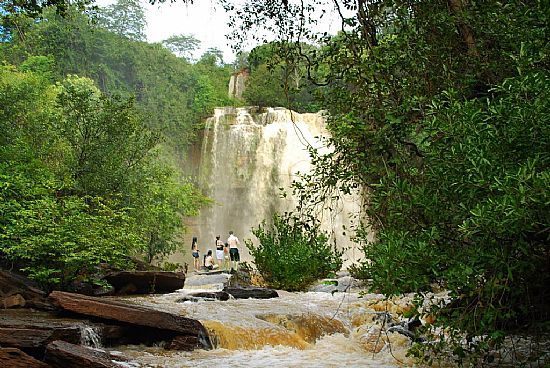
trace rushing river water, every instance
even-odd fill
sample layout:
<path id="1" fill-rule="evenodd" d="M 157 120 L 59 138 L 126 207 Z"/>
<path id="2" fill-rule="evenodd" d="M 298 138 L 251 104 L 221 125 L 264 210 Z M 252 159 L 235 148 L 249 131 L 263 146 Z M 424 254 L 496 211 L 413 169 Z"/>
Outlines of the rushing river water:
<path id="1" fill-rule="evenodd" d="M 177 302 L 188 293 L 201 290 L 221 290 L 225 275 L 213 276 L 191 276 L 185 289 L 167 295 L 127 298 L 128 302 L 144 305 L 200 320 L 208 330 L 215 349 L 207 351 L 199 349 L 192 352 L 167 351 L 160 347 L 127 346 L 119 350 L 142 366 L 155 367 L 369 367 L 394 367 L 411 365 L 412 361 L 404 355 L 411 342 L 408 338 L 397 333 L 387 333 L 379 328 L 388 306 L 381 295 L 371 294 L 360 297 L 359 292 L 316 292 L 294 293 L 279 291 L 280 298 L 270 299 L 231 299 L 227 301 L 206 300 Z M 388 312 L 394 311 L 401 306 L 392 304 Z M 206 277 L 212 279 L 205 282 Z"/>

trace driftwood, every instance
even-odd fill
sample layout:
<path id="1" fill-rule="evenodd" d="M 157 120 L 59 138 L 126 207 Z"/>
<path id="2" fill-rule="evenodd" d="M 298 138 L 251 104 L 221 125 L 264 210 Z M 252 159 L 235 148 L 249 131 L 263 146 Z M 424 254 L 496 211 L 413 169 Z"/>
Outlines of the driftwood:
<path id="1" fill-rule="evenodd" d="M 76 367 L 83 368 L 118 368 L 125 366 L 117 363 L 116 360 L 120 360 L 121 358 L 113 356 L 106 352 L 68 343 L 63 341 L 55 341 L 47 345 L 45 357 L 45 362 L 56 368 Z"/>
<path id="2" fill-rule="evenodd" d="M 0 348 L 0 362 L 2 363 L 2 367 L 17 368 L 51 368 L 51 366 L 28 355 L 22 351 L 18 349 L 14 348 Z"/>
<path id="3" fill-rule="evenodd" d="M 199 347 L 210 349 L 211 345 L 206 330 L 200 322 L 196 320 L 165 312 L 159 311 L 149 308 L 106 299 L 56 291 L 50 293 L 50 298 L 55 305 L 67 311 L 83 315 L 90 316 L 106 320 L 115 321 L 136 326 L 143 326 L 148 328 L 149 333 L 162 340 L 168 339 L 170 340 L 178 336 L 189 336 L 196 337 L 194 341 L 195 345 L 187 347 L 185 350 L 187 350 Z"/>
<path id="4" fill-rule="evenodd" d="M 266 299 L 279 297 L 279 296 L 276 290 L 264 288 L 252 287 L 227 287 L 223 290 L 231 295 L 236 299 L 245 299 L 249 298 L 262 299 Z"/>
<path id="5" fill-rule="evenodd" d="M 185 274 L 180 272 L 156 271 L 123 271 L 111 273 L 104 277 L 115 289 L 116 294 L 137 294 L 166 293 L 171 292 L 183 288 L 185 281 Z"/>

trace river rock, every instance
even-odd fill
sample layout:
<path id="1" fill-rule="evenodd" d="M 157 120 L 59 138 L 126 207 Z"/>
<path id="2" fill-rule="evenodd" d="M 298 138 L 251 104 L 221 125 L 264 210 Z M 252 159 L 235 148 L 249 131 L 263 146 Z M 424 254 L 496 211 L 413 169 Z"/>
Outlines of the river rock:
<path id="1" fill-rule="evenodd" d="M 116 368 L 127 367 L 129 365 L 116 361 L 122 359 L 118 356 L 113 356 L 104 351 L 90 348 L 69 343 L 62 341 L 55 341 L 47 345 L 45 357 L 45 362 L 56 368 L 76 367 L 83 368 Z"/>
<path id="2" fill-rule="evenodd" d="M 213 290 L 217 291 L 221 290 L 228 285 L 231 275 L 226 273 L 208 274 L 200 274 L 192 274 L 187 276 L 185 282 L 185 289 L 202 289 Z"/>
<path id="3" fill-rule="evenodd" d="M 355 285 L 355 281 L 351 276 L 347 275 L 334 279 L 324 279 L 320 280 L 309 288 L 308 291 L 317 292 L 325 292 L 330 293 L 341 292 L 345 292 Z"/>
<path id="4" fill-rule="evenodd" d="M 51 368 L 51 366 L 41 361 L 36 359 L 20 350 L 15 348 L 0 348 L 0 361 L 3 367 L 16 368 Z"/>
<path id="5" fill-rule="evenodd" d="M 115 289 L 115 292 L 120 295 L 137 294 L 164 293 L 168 293 L 183 288 L 185 281 L 185 274 L 181 272 L 157 271 L 121 271 L 109 274 L 104 277 Z"/>
<path id="6" fill-rule="evenodd" d="M 37 325 L 0 325 L 0 344 L 3 346 L 7 346 L 24 349 L 40 349 L 46 346 L 49 342 L 60 339 L 76 343 L 80 343 L 80 328 L 76 326 L 67 326 L 63 327 L 57 326 L 53 326 L 49 327 L 36 324 Z"/>
<path id="7" fill-rule="evenodd" d="M 0 270 L 0 307 L 6 308 L 29 307 L 43 309 L 53 309 L 52 305 L 47 300 L 47 295 L 44 291 L 40 289 L 38 285 L 25 277 L 9 271 Z"/>
<path id="8" fill-rule="evenodd" d="M 179 303 L 189 301 L 193 302 L 204 301 L 214 301 L 216 300 L 225 301 L 229 300 L 230 296 L 227 292 L 223 291 L 214 291 L 210 292 L 192 292 L 188 294 L 184 297 L 175 301 Z"/>
<path id="9" fill-rule="evenodd" d="M 171 340 L 178 336 L 195 336 L 197 345 L 188 347 L 188 349 L 193 349 L 198 347 L 210 349 L 211 345 L 208 337 L 207 331 L 199 321 L 181 316 L 145 307 L 107 299 L 63 292 L 55 291 L 48 297 L 60 308 L 77 314 L 95 317 L 111 321 L 117 321 L 129 325 L 148 327 L 145 332 L 158 340 Z"/>
<path id="10" fill-rule="evenodd" d="M 260 299 L 266 299 L 279 297 L 279 296 L 276 290 L 266 288 L 248 287 L 227 287 L 223 290 L 232 296 L 236 299 L 245 299 L 249 298 Z"/>

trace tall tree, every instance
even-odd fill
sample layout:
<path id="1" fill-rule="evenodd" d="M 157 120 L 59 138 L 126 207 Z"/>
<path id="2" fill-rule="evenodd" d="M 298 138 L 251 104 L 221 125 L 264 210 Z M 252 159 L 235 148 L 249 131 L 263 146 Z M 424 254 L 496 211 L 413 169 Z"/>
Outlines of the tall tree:
<path id="1" fill-rule="evenodd" d="M 193 55 L 200 46 L 201 42 L 192 35 L 186 35 L 183 34 L 179 35 L 174 35 L 163 41 L 162 44 L 167 48 L 178 56 L 183 58 L 189 61 L 193 61 Z"/>
<path id="2" fill-rule="evenodd" d="M 143 8 L 138 0 L 117 0 L 115 3 L 104 8 L 99 8 L 98 17 L 100 24 L 112 32 L 121 36 L 124 36 L 130 39 L 138 41 L 146 41 L 145 29 L 147 25 L 144 9 Z"/>
<path id="3" fill-rule="evenodd" d="M 214 47 L 211 47 L 206 50 L 203 54 L 200 59 L 201 62 L 213 64 L 214 65 L 223 66 L 224 62 L 223 56 L 223 52 L 219 49 Z"/>

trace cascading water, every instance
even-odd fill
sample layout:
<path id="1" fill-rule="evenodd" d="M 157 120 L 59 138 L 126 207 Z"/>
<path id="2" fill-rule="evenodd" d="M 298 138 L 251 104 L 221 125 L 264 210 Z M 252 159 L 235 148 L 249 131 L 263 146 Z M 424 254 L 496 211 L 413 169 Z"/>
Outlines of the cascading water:
<path id="1" fill-rule="evenodd" d="M 205 250 L 214 241 L 216 234 L 226 238 L 229 230 L 233 230 L 241 239 L 255 239 L 250 230 L 262 221 L 270 219 L 273 213 L 292 210 L 295 206 L 295 202 L 290 195 L 282 199 L 281 190 L 289 193 L 292 181 L 298 179 L 298 174 L 310 173 L 311 165 L 308 147 L 317 148 L 321 153 L 326 151 L 321 140 L 328 135 L 323 114 L 299 114 L 283 108 L 268 108 L 261 111 L 254 108 L 236 108 L 226 107 L 216 109 L 214 115 L 206 121 L 205 133 L 203 138 L 200 162 L 200 177 L 207 194 L 215 200 L 215 205 L 201 212 L 196 229 L 192 229 L 199 237 L 199 243 L 206 244 Z M 341 196 L 341 200 L 330 212 L 326 211 L 321 215 L 322 225 L 336 243 L 339 249 L 346 249 L 345 259 L 348 263 L 356 260 L 360 255 L 349 239 L 349 229 L 355 226 L 350 215 L 359 213 L 359 196 Z M 246 249 L 242 246 L 242 257 L 246 260 L 250 259 Z"/>
<path id="2" fill-rule="evenodd" d="M 346 287 L 344 292 L 315 292 L 295 293 L 278 291 L 279 297 L 272 299 L 230 299 L 226 301 L 207 299 L 188 299 L 190 295 L 199 291 L 213 291 L 221 289 L 229 276 L 225 274 L 209 275 L 191 275 L 186 281 L 186 288 L 171 294 L 129 298 L 125 301 L 199 320 L 205 327 L 214 346 L 213 350 L 197 350 L 190 352 L 167 351 L 159 347 L 127 346 L 120 348 L 124 355 L 144 367 L 182 368 L 199 366 L 276 368 L 367 367 L 385 367 L 412 366 L 412 360 L 405 355 L 412 341 L 404 335 L 389 330 L 390 320 L 397 321 L 405 310 L 411 306 L 412 296 L 393 301 L 386 301 L 381 294 L 360 295 L 358 289 Z"/>
<path id="3" fill-rule="evenodd" d="M 94 326 L 81 325 L 80 327 L 81 343 L 82 345 L 94 348 L 99 348 L 102 346 L 101 342 L 101 338 L 99 328 Z"/>

